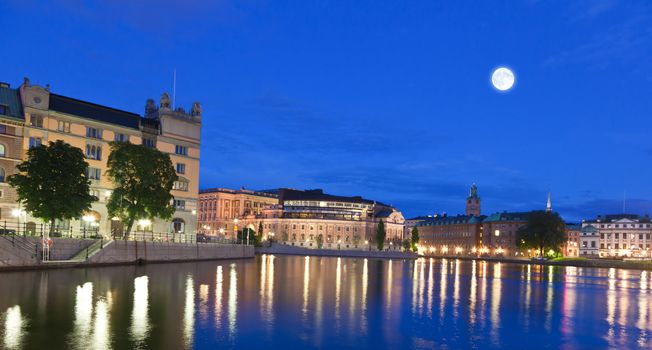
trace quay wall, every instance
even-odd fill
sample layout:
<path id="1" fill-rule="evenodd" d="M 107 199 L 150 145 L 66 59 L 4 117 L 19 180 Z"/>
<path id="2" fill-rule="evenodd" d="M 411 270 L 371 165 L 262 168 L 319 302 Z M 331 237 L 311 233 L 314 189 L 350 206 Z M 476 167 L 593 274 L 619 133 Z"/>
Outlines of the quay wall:
<path id="1" fill-rule="evenodd" d="M 89 258 L 87 262 L 90 264 L 108 264 L 125 263 L 158 262 L 186 261 L 247 258 L 254 256 L 254 250 L 253 246 L 236 245 L 232 244 L 206 243 L 191 244 L 158 242 L 136 241 L 114 241 Z"/>
<path id="2" fill-rule="evenodd" d="M 41 261 L 41 242 L 39 237 L 15 237 L 15 241 L 11 241 L 11 237 L 0 237 L 0 270 L 32 269 L 129 264 L 173 262 L 228 259 L 252 258 L 254 254 L 254 247 L 241 245 L 210 243 L 197 243 L 193 244 L 179 243 L 133 241 L 119 241 L 105 242 L 102 250 L 90 251 L 88 259 L 74 260 L 68 260 L 83 251 L 97 241 L 84 239 L 53 238 L 53 243 L 51 247 L 50 261 L 46 262 Z"/>
<path id="3" fill-rule="evenodd" d="M 344 257 L 374 258 L 383 259 L 415 259 L 419 257 L 416 253 L 396 251 L 356 250 L 344 250 L 307 248 L 282 244 L 274 244 L 270 247 L 262 247 L 256 248 L 256 253 L 261 254 L 275 254 L 321 256 Z"/>

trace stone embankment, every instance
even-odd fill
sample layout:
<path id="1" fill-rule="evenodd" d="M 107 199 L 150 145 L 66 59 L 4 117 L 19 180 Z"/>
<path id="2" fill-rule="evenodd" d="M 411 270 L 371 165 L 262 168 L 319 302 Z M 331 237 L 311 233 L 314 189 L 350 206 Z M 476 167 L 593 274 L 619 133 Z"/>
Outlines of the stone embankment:
<path id="1" fill-rule="evenodd" d="M 0 270 L 93 266 L 124 264 L 156 263 L 209 260 L 249 258 L 254 256 L 254 246 L 212 243 L 197 243 L 193 244 L 161 242 L 133 241 L 103 241 L 83 239 L 53 238 L 50 250 L 50 261 L 42 262 L 42 245 L 39 237 L 0 236 Z"/>
<path id="2" fill-rule="evenodd" d="M 415 259 L 419 257 L 416 253 L 396 251 L 357 250 L 345 250 L 309 248 L 288 245 L 280 244 L 274 244 L 269 247 L 260 247 L 256 248 L 256 254 L 263 254 L 296 255 L 344 257 L 369 258 L 386 259 Z"/>
<path id="3" fill-rule="evenodd" d="M 540 265 L 561 266 L 587 267 L 594 268 L 610 268 L 627 269 L 648 270 L 652 270 L 652 261 L 631 261 L 600 259 L 584 259 L 552 260 L 534 260 L 523 258 L 511 258 L 489 257 L 459 256 L 423 255 L 421 257 L 427 258 L 444 259 L 477 260 L 481 261 L 498 262 L 524 264 Z"/>

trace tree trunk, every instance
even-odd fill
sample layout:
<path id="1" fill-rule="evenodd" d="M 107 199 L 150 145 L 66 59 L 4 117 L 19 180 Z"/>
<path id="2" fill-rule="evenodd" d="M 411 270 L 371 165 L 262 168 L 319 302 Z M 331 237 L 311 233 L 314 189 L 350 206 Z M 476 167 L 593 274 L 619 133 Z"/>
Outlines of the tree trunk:
<path id="1" fill-rule="evenodd" d="M 51 219 L 50 221 L 49 236 L 51 236 L 54 232 L 56 219 Z"/>
<path id="2" fill-rule="evenodd" d="M 129 219 L 127 223 L 127 227 L 125 232 L 124 233 L 124 240 L 127 240 L 129 236 L 134 223 L 134 219 Z"/>

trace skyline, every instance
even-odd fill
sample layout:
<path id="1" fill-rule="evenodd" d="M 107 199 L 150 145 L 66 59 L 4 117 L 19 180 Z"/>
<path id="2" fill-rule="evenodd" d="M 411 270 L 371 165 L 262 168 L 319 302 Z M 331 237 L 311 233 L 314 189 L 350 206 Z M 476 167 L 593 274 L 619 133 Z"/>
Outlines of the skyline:
<path id="1" fill-rule="evenodd" d="M 627 212 L 644 214 L 652 212 L 652 190 L 648 184 L 652 166 L 652 144 L 648 141 L 652 71 L 644 58 L 652 49 L 647 33 L 652 12 L 647 4 L 620 4 L 610 1 L 545 4 L 533 0 L 499 5 L 475 4 L 473 12 L 466 4 L 404 5 L 361 3 L 341 7 L 331 4 L 293 4 L 295 11 L 287 14 L 284 4 L 253 1 L 242 5 L 196 1 L 184 6 L 168 1 L 157 7 L 125 2 L 97 5 L 54 1 L 59 17 L 39 1 L 1 3 L 2 19 L 15 34 L 6 38 L 7 46 L 22 54 L 6 55 L 0 78 L 15 87 L 28 75 L 36 85 L 50 84 L 56 93 L 142 114 L 145 100 L 172 91 L 173 70 L 177 71 L 176 105 L 187 107 L 195 100 L 201 101 L 205 113 L 202 148 L 201 188 L 218 187 L 261 189 L 278 187 L 319 188 L 338 195 L 359 195 L 397 206 L 407 217 L 445 212 L 453 215 L 464 212 L 464 201 L 471 183 L 478 183 L 484 213 L 544 209 L 547 192 L 551 191 L 553 207 L 569 222 L 622 211 L 623 193 L 627 192 Z M 517 85 L 507 93 L 497 93 L 490 85 L 491 71 L 502 64 L 514 69 Z M 97 13 L 114 13 L 110 22 Z M 502 10 L 513 7 L 519 9 L 508 13 Z"/>

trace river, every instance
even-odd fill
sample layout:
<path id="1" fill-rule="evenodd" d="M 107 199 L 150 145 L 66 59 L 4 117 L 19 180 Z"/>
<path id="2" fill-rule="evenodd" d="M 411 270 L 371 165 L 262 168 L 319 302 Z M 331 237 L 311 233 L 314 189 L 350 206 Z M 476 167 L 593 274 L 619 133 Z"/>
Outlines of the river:
<path id="1" fill-rule="evenodd" d="M 652 312 L 651 305 L 652 273 L 646 271 L 544 266 L 439 259 L 393 260 L 263 255 L 249 260 L 215 261 L 207 262 L 12 272 L 0 273 L 0 349 L 129 349 L 238 348 L 299 349 L 312 348 L 399 349 L 404 348 L 553 349 L 652 348 Z"/>

